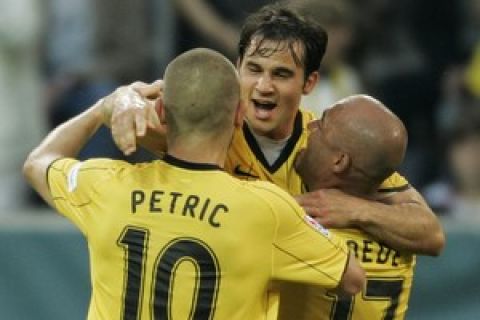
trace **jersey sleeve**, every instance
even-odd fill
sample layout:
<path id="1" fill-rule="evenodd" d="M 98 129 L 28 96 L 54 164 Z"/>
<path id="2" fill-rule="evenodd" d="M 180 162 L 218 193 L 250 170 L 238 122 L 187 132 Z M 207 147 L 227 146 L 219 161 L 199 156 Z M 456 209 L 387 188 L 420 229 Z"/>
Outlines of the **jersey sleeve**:
<path id="1" fill-rule="evenodd" d="M 300 282 L 330 288 L 334 288 L 338 286 L 348 262 L 348 250 L 345 243 L 306 214 L 291 196 L 281 190 L 270 193 L 273 204 L 272 208 L 276 223 L 276 232 L 273 244 L 273 278 L 277 280 Z"/>
<path id="2" fill-rule="evenodd" d="M 53 162 L 50 166 L 47 172 L 47 181 L 54 204 L 59 213 L 70 219 L 86 235 L 85 220 L 85 212 L 92 200 L 92 193 L 97 192 L 96 187 L 99 182 L 109 179 L 118 169 L 117 161 L 106 159 L 96 159 L 84 161 L 68 158 L 63 158 Z"/>
<path id="3" fill-rule="evenodd" d="M 383 182 L 378 190 L 378 192 L 383 193 L 396 192 L 403 191 L 409 188 L 410 186 L 408 181 L 401 175 L 397 172 L 395 172 L 384 181 Z"/>

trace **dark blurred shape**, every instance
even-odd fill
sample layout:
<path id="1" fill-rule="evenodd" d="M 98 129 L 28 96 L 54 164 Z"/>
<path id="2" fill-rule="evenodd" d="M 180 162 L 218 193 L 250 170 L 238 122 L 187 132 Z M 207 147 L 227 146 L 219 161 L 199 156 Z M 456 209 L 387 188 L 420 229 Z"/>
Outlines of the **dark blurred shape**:
<path id="1" fill-rule="evenodd" d="M 220 51 L 233 61 L 237 58 L 237 48 L 239 33 L 241 27 L 247 15 L 264 5 L 274 1 L 264 0 L 245 0 L 241 1 L 235 0 L 174 0 L 173 2 L 178 16 L 177 25 L 177 52 L 181 53 L 187 50 L 198 47 L 208 47 Z"/>
<path id="2" fill-rule="evenodd" d="M 321 116 L 324 110 L 335 102 L 350 95 L 363 92 L 361 80 L 357 70 L 349 63 L 348 58 L 350 47 L 353 42 L 353 35 L 356 23 L 353 8 L 348 0 L 303 0 L 301 1 L 289 1 L 289 4 L 305 16 L 320 24 L 328 32 L 328 43 L 326 52 L 320 67 L 320 79 L 313 91 L 308 95 L 303 96 L 301 106 L 315 113 L 317 117 Z"/>
<path id="3" fill-rule="evenodd" d="M 120 2 L 111 0 L 97 1 L 85 1 L 78 3 L 62 0 L 50 0 L 50 37 L 47 43 L 47 56 L 49 80 L 48 97 L 49 122 L 51 129 L 77 115 L 122 84 L 140 80 L 147 81 L 162 76 L 150 74 L 152 63 L 151 31 L 148 1 L 124 1 Z M 80 153 L 79 158 L 104 157 L 129 160 L 135 162 L 152 158 L 145 153 L 141 152 L 126 159 L 115 145 L 108 129 L 102 127 Z M 78 52 L 71 52 L 72 48 Z"/>
<path id="4" fill-rule="evenodd" d="M 438 211 L 451 216 L 460 221 L 470 223 L 480 223 L 480 110 L 480 100 L 473 98 L 466 98 L 458 113 L 452 117 L 451 122 L 442 130 L 442 136 L 445 143 L 445 162 L 446 164 L 443 178 L 428 186 L 424 191 L 427 201 Z"/>

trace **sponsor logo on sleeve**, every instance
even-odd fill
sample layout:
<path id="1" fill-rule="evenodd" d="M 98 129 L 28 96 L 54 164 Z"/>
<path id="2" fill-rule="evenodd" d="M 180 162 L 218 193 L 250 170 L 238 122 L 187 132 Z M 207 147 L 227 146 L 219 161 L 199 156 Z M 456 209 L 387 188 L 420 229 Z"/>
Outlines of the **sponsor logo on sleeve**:
<path id="1" fill-rule="evenodd" d="M 314 219 L 308 215 L 305 215 L 305 221 L 316 230 L 328 238 L 330 238 L 330 234 L 329 230 L 324 227 L 318 222 Z"/>

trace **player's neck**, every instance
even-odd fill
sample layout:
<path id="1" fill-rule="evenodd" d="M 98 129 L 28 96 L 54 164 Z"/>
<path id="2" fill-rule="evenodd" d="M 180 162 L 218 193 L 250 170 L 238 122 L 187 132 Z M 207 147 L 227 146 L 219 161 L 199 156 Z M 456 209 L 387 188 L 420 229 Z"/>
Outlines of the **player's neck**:
<path id="1" fill-rule="evenodd" d="M 338 188 L 347 194 L 361 198 L 366 199 L 374 199 L 377 189 L 378 188 L 374 186 L 361 183 L 347 182 L 349 183 L 342 183 Z"/>
<path id="2" fill-rule="evenodd" d="M 197 139 L 194 141 L 182 141 L 178 140 L 168 145 L 168 154 L 176 158 L 184 160 L 189 162 L 211 164 L 217 165 L 223 168 L 225 162 L 228 145 L 209 141 L 202 141 Z"/>
<path id="3" fill-rule="evenodd" d="M 347 182 L 339 179 L 335 179 L 327 183 L 324 181 L 319 179 L 313 181 L 322 181 L 322 185 L 317 185 L 314 183 L 309 186 L 309 191 L 313 191 L 327 188 L 330 189 L 337 189 L 349 195 L 365 199 L 374 199 L 377 188 L 372 188 L 372 186 L 368 186 L 363 184 L 358 184 L 351 181 Z"/>

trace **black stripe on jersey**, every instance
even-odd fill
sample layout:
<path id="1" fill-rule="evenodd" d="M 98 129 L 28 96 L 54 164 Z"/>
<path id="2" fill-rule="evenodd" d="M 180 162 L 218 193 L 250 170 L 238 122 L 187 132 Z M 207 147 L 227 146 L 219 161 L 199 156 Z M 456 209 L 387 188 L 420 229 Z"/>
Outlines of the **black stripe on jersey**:
<path id="1" fill-rule="evenodd" d="M 390 188 L 381 188 L 376 191 L 378 192 L 384 193 L 393 192 L 401 192 L 409 189 L 410 188 L 410 184 L 407 184 L 402 186 Z"/>
<path id="2" fill-rule="evenodd" d="M 172 156 L 167 153 L 164 157 L 163 161 L 174 166 L 186 169 L 195 170 L 200 170 L 204 171 L 213 170 L 223 170 L 222 168 L 215 164 L 207 163 L 196 163 L 183 160 Z"/>
<path id="3" fill-rule="evenodd" d="M 281 167 L 289 158 L 294 149 L 296 144 L 301 136 L 303 129 L 302 118 L 302 114 L 299 110 L 295 118 L 293 131 L 284 148 L 280 154 L 277 160 L 271 165 L 267 161 L 261 149 L 250 130 L 246 122 L 244 122 L 243 127 L 243 133 L 249 147 L 256 157 L 267 170 L 271 173 L 273 173 Z"/>

